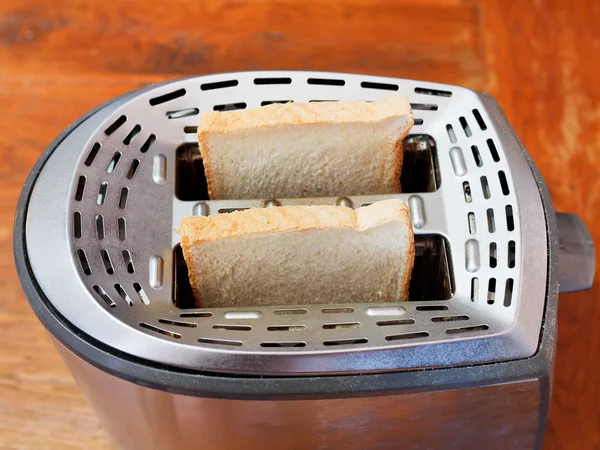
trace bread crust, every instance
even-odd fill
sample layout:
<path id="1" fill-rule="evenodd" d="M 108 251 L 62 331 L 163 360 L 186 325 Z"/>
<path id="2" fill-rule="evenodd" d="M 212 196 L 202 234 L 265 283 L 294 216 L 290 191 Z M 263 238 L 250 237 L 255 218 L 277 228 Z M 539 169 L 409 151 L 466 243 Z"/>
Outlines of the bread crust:
<path id="1" fill-rule="evenodd" d="M 212 200 L 220 198 L 223 188 L 217 190 L 216 175 L 213 162 L 213 152 L 209 144 L 209 136 L 249 132 L 277 126 L 294 126 L 349 124 L 355 123 L 360 124 L 376 123 L 393 117 L 408 116 L 407 124 L 394 148 L 394 169 L 392 183 L 392 192 L 400 193 L 400 176 L 403 156 L 402 151 L 402 141 L 407 135 L 414 123 L 414 119 L 408 99 L 399 95 L 374 102 L 328 102 L 273 104 L 254 109 L 223 112 L 209 112 L 201 115 L 197 135 L 200 152 L 203 161 L 209 196 Z M 384 167 L 381 173 L 385 173 Z"/>
<path id="2" fill-rule="evenodd" d="M 182 236 L 181 245 L 188 268 L 188 273 L 198 307 L 202 304 L 201 294 L 195 286 L 199 285 L 200 278 L 193 264 L 192 249 L 197 245 L 223 239 L 228 239 L 260 234 L 289 233 L 305 231 L 353 229 L 357 231 L 365 231 L 399 219 L 406 224 L 409 243 L 408 250 L 407 270 L 403 272 L 403 279 L 399 280 L 400 298 L 407 299 L 411 275 L 414 264 L 414 235 L 407 205 L 400 199 L 379 201 L 371 205 L 353 210 L 349 208 L 336 206 L 290 206 L 271 208 L 253 209 L 206 217 L 198 216 L 185 217 L 181 223 L 180 232 Z"/>

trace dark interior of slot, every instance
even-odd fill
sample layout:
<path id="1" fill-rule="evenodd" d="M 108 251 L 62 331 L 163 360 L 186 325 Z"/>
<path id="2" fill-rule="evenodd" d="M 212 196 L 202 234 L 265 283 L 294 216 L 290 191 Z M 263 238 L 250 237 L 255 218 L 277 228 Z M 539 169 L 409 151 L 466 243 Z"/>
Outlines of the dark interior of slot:
<path id="1" fill-rule="evenodd" d="M 409 291 L 409 301 L 448 300 L 453 296 L 454 288 L 450 251 L 446 239 L 439 235 L 415 235 L 415 256 Z M 203 305 L 196 305 L 192 290 L 190 285 L 187 267 L 180 244 L 174 248 L 174 264 L 173 289 L 175 306 L 179 308 L 195 308 Z M 250 301 L 247 306 L 252 306 Z"/>
<path id="2" fill-rule="evenodd" d="M 438 169 L 436 149 L 434 139 L 427 135 L 412 135 L 403 140 L 403 162 L 401 176 L 402 193 L 434 192 L 440 185 L 440 178 Z M 185 143 L 178 148 L 176 154 L 176 195 L 180 200 L 191 201 L 208 200 L 208 189 L 202 161 L 197 143 Z"/>

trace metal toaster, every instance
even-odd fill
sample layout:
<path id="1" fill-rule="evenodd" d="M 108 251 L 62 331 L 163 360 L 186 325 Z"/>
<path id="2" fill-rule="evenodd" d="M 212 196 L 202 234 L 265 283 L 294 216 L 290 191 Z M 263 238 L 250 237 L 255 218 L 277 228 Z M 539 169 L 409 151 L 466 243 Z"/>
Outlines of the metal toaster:
<path id="1" fill-rule="evenodd" d="M 556 335 L 557 294 L 591 287 L 596 257 L 589 233 L 578 216 L 555 213 L 545 183 L 492 97 L 457 86 L 353 74 L 280 71 L 233 73 L 190 78 L 147 87 L 122 96 L 95 109 L 67 128 L 40 157 L 25 184 L 16 215 L 13 246 L 21 283 L 35 313 L 50 332 L 57 349 L 118 447 L 124 449 L 477 449 L 540 448 L 549 411 Z M 184 216 L 221 214 L 240 209 L 299 204 L 334 204 L 356 207 L 396 196 L 408 203 L 415 233 L 416 255 L 408 303 L 295 305 L 287 307 L 195 308 L 175 230 Z M 198 114 L 208 111 L 259 107 L 276 101 L 375 100 L 397 94 L 410 98 L 416 123 L 404 144 L 403 194 L 318 198 L 288 198 L 209 201 L 196 137 Z"/>

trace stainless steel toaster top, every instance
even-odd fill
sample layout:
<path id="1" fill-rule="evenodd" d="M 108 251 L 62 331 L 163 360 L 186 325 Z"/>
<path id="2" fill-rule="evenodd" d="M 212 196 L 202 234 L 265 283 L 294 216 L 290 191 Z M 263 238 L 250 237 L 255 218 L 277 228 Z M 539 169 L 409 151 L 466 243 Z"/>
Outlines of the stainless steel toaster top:
<path id="1" fill-rule="evenodd" d="M 30 265 L 40 286 L 56 310 L 73 325 L 104 344 L 137 357 L 182 368 L 209 371 L 263 374 L 288 374 L 341 373 L 463 365 L 526 358 L 536 353 L 543 316 L 548 262 L 546 224 L 540 195 L 525 154 L 493 99 L 461 87 L 416 81 L 349 74 L 302 72 L 245 72 L 190 78 L 134 92 L 104 106 L 68 134 L 45 163 L 32 190 L 26 222 L 26 242 Z M 234 209 L 294 204 L 342 204 L 354 207 L 397 196 L 408 203 L 416 236 L 418 262 L 413 301 L 398 303 L 315 305 L 305 306 L 195 309 L 188 303 L 176 229 L 184 215 L 225 213 Z M 198 115 L 206 111 L 257 107 L 274 101 L 375 100 L 391 95 L 406 95 L 411 101 L 417 123 L 405 143 L 407 164 L 413 164 L 417 175 L 405 182 L 411 188 L 399 195 L 208 201 L 200 185 L 189 180 L 201 180 L 201 167 L 195 146 Z"/>

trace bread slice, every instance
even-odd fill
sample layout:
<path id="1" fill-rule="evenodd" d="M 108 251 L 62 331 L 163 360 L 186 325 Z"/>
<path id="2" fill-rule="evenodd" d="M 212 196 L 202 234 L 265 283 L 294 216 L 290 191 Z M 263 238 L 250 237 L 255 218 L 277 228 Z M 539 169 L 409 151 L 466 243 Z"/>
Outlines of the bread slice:
<path id="1" fill-rule="evenodd" d="M 406 97 L 395 96 L 376 102 L 326 102 L 274 104 L 251 110 L 207 113 L 201 116 L 198 131 L 198 140 L 211 199 L 244 199 L 381 194 L 400 193 L 400 175 L 402 163 L 402 141 L 407 135 L 414 122 L 410 104 Z"/>
<path id="2" fill-rule="evenodd" d="M 402 200 L 385 200 L 356 210 L 335 206 L 288 206 L 246 210 L 206 217 L 185 217 L 181 224 L 181 245 L 188 268 L 191 285 L 199 307 L 227 307 L 277 305 L 369 302 L 391 302 L 407 300 L 409 283 L 414 262 L 414 236 L 407 206 Z"/>

